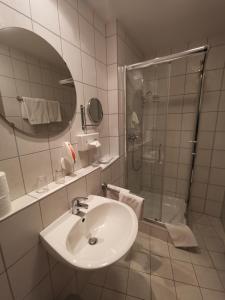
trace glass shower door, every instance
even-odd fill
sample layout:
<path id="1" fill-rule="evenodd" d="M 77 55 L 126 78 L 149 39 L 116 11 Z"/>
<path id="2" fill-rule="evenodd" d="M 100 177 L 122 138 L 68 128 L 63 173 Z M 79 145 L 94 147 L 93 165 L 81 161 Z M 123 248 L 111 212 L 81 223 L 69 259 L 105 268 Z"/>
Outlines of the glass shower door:
<path id="1" fill-rule="evenodd" d="M 162 220 L 162 207 L 164 179 L 164 169 L 166 141 L 168 106 L 170 85 L 170 65 L 167 63 L 148 67 L 144 69 L 134 70 L 127 71 L 126 83 L 127 99 L 126 98 L 127 119 L 127 187 L 133 192 L 145 198 L 144 217 L 150 219 Z"/>

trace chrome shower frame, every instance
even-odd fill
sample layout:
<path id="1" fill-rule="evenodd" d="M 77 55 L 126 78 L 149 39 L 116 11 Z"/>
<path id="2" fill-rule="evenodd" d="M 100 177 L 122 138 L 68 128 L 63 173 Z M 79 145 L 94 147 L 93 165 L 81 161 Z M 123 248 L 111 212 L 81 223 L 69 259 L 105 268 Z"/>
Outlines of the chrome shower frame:
<path id="1" fill-rule="evenodd" d="M 201 64 L 200 77 L 199 94 L 197 106 L 196 116 L 196 120 L 194 132 L 194 139 L 192 145 L 192 155 L 191 170 L 190 174 L 189 183 L 188 195 L 186 201 L 186 211 L 185 216 L 188 222 L 188 213 L 190 201 L 190 196 L 193 179 L 193 175 L 195 163 L 196 154 L 198 138 L 200 118 L 200 114 L 202 102 L 204 86 L 205 72 L 205 64 L 209 48 L 209 45 L 204 45 L 199 47 L 193 48 L 188 50 L 173 54 L 167 56 L 159 57 L 141 62 L 125 66 L 124 75 L 124 95 L 126 100 L 126 81 L 127 75 L 126 76 L 127 71 L 138 69 L 146 68 L 152 66 L 165 63 L 169 63 L 183 58 L 192 56 L 204 53 L 204 56 Z M 127 146 L 127 127 L 125 127 L 125 158 L 127 159 L 128 154 L 127 151 L 128 147 Z M 144 220 L 152 223 L 155 223 L 162 226 L 164 223 L 160 220 L 149 219 Z M 127 165 L 126 184 L 127 186 L 128 172 L 128 163 Z M 125 106 L 125 123 L 127 118 L 126 111 L 126 104 Z M 162 211 L 161 214 L 162 216 Z"/>

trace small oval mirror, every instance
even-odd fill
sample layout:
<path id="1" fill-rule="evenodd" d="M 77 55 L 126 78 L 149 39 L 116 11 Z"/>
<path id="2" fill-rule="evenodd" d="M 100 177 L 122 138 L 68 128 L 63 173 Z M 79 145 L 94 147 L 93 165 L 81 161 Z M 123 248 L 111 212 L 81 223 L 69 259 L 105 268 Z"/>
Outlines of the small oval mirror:
<path id="1" fill-rule="evenodd" d="M 88 113 L 91 121 L 95 123 L 100 123 L 102 121 L 103 117 L 103 111 L 101 103 L 99 99 L 97 98 L 92 98 L 89 100 L 88 107 Z"/>

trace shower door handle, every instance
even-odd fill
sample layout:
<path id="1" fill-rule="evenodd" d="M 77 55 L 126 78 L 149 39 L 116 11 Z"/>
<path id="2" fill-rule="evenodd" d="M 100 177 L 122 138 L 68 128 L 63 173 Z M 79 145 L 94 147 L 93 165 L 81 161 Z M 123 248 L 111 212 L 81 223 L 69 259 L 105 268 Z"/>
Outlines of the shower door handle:
<path id="1" fill-rule="evenodd" d="M 158 156 L 158 162 L 159 164 L 162 163 L 161 160 L 161 156 L 162 152 L 161 154 L 162 149 L 160 148 L 162 148 L 162 144 L 159 145 Z"/>
<path id="2" fill-rule="evenodd" d="M 198 144 L 196 143 L 199 141 L 195 140 L 189 140 L 188 143 Z"/>

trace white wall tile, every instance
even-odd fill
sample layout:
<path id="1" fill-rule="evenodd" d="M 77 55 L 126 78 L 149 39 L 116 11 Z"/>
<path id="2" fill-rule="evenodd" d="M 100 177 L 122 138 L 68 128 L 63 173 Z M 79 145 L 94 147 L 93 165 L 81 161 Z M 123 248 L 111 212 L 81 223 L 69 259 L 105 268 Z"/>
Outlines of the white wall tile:
<path id="1" fill-rule="evenodd" d="M 118 82 L 117 65 L 115 64 L 111 65 L 110 64 L 107 68 L 108 76 L 108 90 L 113 90 L 118 88 Z"/>
<path id="2" fill-rule="evenodd" d="M 0 22 L 0 27 L 13 27 L 11 26 L 20 27 L 32 30 L 32 27 L 31 20 L 23 15 L 18 13 L 5 5 L 1 3 L 0 4 L 1 17 Z M 23 7 L 24 3 L 22 6 L 21 5 L 20 1 L 17 1 L 16 2 L 18 2 L 20 7 L 22 7 Z M 12 1 L 6 1 L 9 2 L 11 3 L 12 6 Z M 14 0 L 14 5 L 15 3 L 15 1 Z"/>
<path id="3" fill-rule="evenodd" d="M 107 70 L 106 65 L 100 62 L 96 61 L 96 69 L 97 83 L 97 87 L 102 89 L 107 90 Z"/>
<path id="4" fill-rule="evenodd" d="M 96 30 L 95 31 L 95 55 L 96 59 L 100 61 L 105 64 L 106 64 L 106 40 L 104 36 Z"/>
<path id="5" fill-rule="evenodd" d="M 83 82 L 91 85 L 96 86 L 97 79 L 96 76 L 96 69 L 95 60 L 91 57 L 83 52 L 82 53 L 82 59 L 83 77 Z"/>
<path id="6" fill-rule="evenodd" d="M 96 87 L 93 87 L 88 85 L 84 85 L 84 101 L 85 105 L 87 105 L 89 101 L 92 97 L 98 97 L 98 92 Z"/>
<path id="7" fill-rule="evenodd" d="M 225 169 L 211 168 L 210 173 L 210 177 L 209 181 L 212 185 L 213 184 L 221 186 L 225 186 L 225 180 L 224 182 L 225 174 Z"/>
<path id="8" fill-rule="evenodd" d="M 117 32 L 117 21 L 115 20 L 112 21 L 107 23 L 106 26 L 106 36 L 108 37 L 116 34 Z"/>
<path id="9" fill-rule="evenodd" d="M 220 89 L 222 80 L 222 69 L 217 69 L 219 70 L 211 70 L 206 72 L 206 77 L 205 81 L 204 88 L 206 91 L 215 91 Z"/>
<path id="10" fill-rule="evenodd" d="M 55 297 L 59 295 L 59 294 L 66 285 L 71 279 L 74 275 L 73 269 L 65 264 L 61 263 L 58 263 L 52 271 L 51 278 L 52 276 L 52 282 L 54 294 Z M 63 277 L 62 275 L 63 273 Z"/>
<path id="11" fill-rule="evenodd" d="M 109 114 L 118 114 L 118 92 L 117 90 L 113 90 L 108 92 L 108 100 L 109 110 Z"/>
<path id="12" fill-rule="evenodd" d="M 11 77 L 13 77 L 13 72 L 11 60 L 8 56 L 4 55 L 0 55 L 0 75 Z"/>
<path id="13" fill-rule="evenodd" d="M 222 205 L 222 203 L 220 202 L 211 201 L 207 200 L 206 202 L 205 213 L 212 216 L 219 218 L 221 217 Z"/>
<path id="14" fill-rule="evenodd" d="M 225 56 L 224 54 L 225 50 L 225 46 L 220 46 L 216 47 L 213 47 L 209 49 L 209 51 L 206 63 L 206 69 L 208 70 L 212 69 L 216 69 L 221 68 L 224 64 L 225 60 Z"/>
<path id="15" fill-rule="evenodd" d="M 30 192 L 36 189 L 37 180 L 38 176 L 45 175 L 46 175 L 49 183 L 53 180 L 53 177 L 51 165 L 50 155 L 49 151 L 43 151 L 38 153 L 27 155 L 21 157 L 21 165 L 25 184 L 26 192 Z"/>
<path id="16" fill-rule="evenodd" d="M 118 137 L 110 137 L 110 154 L 114 156 L 119 155 L 119 142 Z"/>
<path id="17" fill-rule="evenodd" d="M 6 173 L 7 180 L 9 187 L 10 192 L 10 196 L 11 200 L 13 200 L 25 194 L 25 190 L 23 182 L 21 169 L 20 165 L 19 160 L 18 158 L 11 158 L 13 159 L 9 159 L 0 161 L 0 170 Z"/>
<path id="18" fill-rule="evenodd" d="M 98 132 L 99 130 L 100 137 L 104 137 L 109 136 L 109 115 L 104 114 L 103 117 L 103 118 L 100 124 L 97 128 Z"/>
<path id="19" fill-rule="evenodd" d="M 207 194 L 207 198 L 208 200 L 212 200 L 216 201 L 223 202 L 224 196 L 224 191 L 225 191 L 224 187 L 213 185 L 209 184 L 208 187 Z"/>
<path id="20" fill-rule="evenodd" d="M 92 56 L 95 56 L 95 44 L 94 33 L 94 29 L 85 19 L 80 16 L 79 17 L 80 34 L 81 50 Z"/>
<path id="21" fill-rule="evenodd" d="M 0 275 L 0 285 L 1 295 L 2 299 L 7 300 L 13 300 L 13 299 L 10 289 L 8 281 L 6 274 L 7 273 L 4 273 Z"/>
<path id="22" fill-rule="evenodd" d="M 61 46 L 60 38 L 59 37 L 48 30 L 46 29 L 42 26 L 35 22 L 33 22 L 33 28 L 34 32 L 41 36 L 43 38 L 47 41 L 55 48 L 57 52 L 61 54 L 62 53 Z"/>
<path id="23" fill-rule="evenodd" d="M 17 96 L 15 81 L 14 79 L 10 78 L 8 78 L 0 76 L 0 84 L 1 94 L 2 96 L 15 97 Z"/>
<path id="24" fill-rule="evenodd" d="M 99 169 L 91 173 L 86 176 L 87 188 L 87 194 L 99 194 L 100 190 L 101 192 L 100 181 L 100 171 Z"/>
<path id="25" fill-rule="evenodd" d="M 48 226 L 52 222 L 59 217 L 69 209 L 69 203 L 67 197 L 67 193 L 66 188 L 64 188 L 60 190 L 49 196 L 48 196 L 42 200 L 41 199 L 40 205 L 41 211 L 44 227 Z"/>
<path id="26" fill-rule="evenodd" d="M 3 261 L 2 255 L 0 253 L 0 274 L 1 274 L 5 271 L 5 267 Z"/>
<path id="27" fill-rule="evenodd" d="M 71 184 L 67 187 L 68 197 L 69 202 L 71 203 L 72 199 L 76 197 L 82 196 L 86 197 L 87 195 L 86 181 L 85 178 L 82 178 Z"/>
<path id="28" fill-rule="evenodd" d="M 79 49 L 71 45 L 65 41 L 62 41 L 62 45 L 63 57 L 65 60 L 69 68 L 74 80 L 82 81 L 82 74 L 81 57 L 81 53 Z"/>
<path id="29" fill-rule="evenodd" d="M 39 240 L 39 234 L 42 229 L 42 222 L 40 212 L 39 204 L 35 204 L 31 206 L 16 214 L 2 222 L 0 228 L 1 245 L 6 265 L 8 267 L 14 263 L 20 258 L 29 250 L 37 244 Z M 14 233 L 16 228 L 16 234 Z"/>
<path id="30" fill-rule="evenodd" d="M 21 2 L 20 0 L 3 0 L 5 1 L 1 1 L 3 2 L 10 6 L 11 7 L 24 14 L 30 17 L 30 11 L 29 0 L 25 0 Z"/>
<path id="31" fill-rule="evenodd" d="M 102 105 L 103 112 L 104 114 L 108 114 L 109 113 L 108 104 L 108 94 L 106 90 L 98 89 L 97 92 L 98 97 Z"/>
<path id="32" fill-rule="evenodd" d="M 118 123 L 118 115 L 116 114 L 111 114 L 113 115 L 109 115 L 109 134 L 111 137 L 116 136 L 120 135 L 119 134 L 118 127 L 119 124 Z"/>
<path id="33" fill-rule="evenodd" d="M 106 32 L 105 31 L 106 27 L 105 29 L 105 24 L 101 18 L 100 20 L 100 18 L 95 12 L 94 17 L 94 24 L 95 28 L 103 34 L 104 37 Z"/>
<path id="34" fill-rule="evenodd" d="M 4 140 L 4 146 L 2 142 L 0 146 L 0 160 L 1 160 L 17 156 L 17 150 L 14 133 L 13 134 L 13 129 L 1 119 L 0 120 L 0 135 L 3 142 Z"/>
<path id="35" fill-rule="evenodd" d="M 63 146 L 63 143 L 67 141 L 71 142 L 70 141 L 70 132 L 68 127 L 66 130 L 65 130 L 59 134 L 55 136 L 49 138 L 49 145 L 50 149 L 53 149 L 54 148 Z"/>
<path id="36" fill-rule="evenodd" d="M 41 0 L 37 1 L 35 0 L 30 0 L 31 12 L 32 18 L 39 23 L 45 27 L 49 29 L 55 33 L 59 34 L 59 30 L 58 11 L 58 5 L 57 0 Z"/>
<path id="37" fill-rule="evenodd" d="M 101 183 L 105 183 L 107 184 L 111 183 L 111 169 L 110 167 L 106 169 L 101 172 Z"/>
<path id="38" fill-rule="evenodd" d="M 47 138 L 43 138 L 29 137 L 19 132 L 16 132 L 16 137 L 19 155 L 24 155 L 36 152 L 38 152 L 49 149 L 48 139 Z"/>
<path id="39" fill-rule="evenodd" d="M 117 39 L 115 34 L 114 36 L 108 37 L 106 41 L 107 41 L 107 64 L 112 64 L 117 63 Z"/>
<path id="40" fill-rule="evenodd" d="M 80 46 L 79 27 L 78 14 L 76 10 L 66 1 L 60 0 L 59 3 L 59 18 L 61 35 L 62 37 L 71 43 L 79 47 Z"/>
<path id="41" fill-rule="evenodd" d="M 40 300 L 38 299 L 47 300 L 52 299 L 51 283 L 50 280 L 49 276 L 47 276 L 23 299 L 26 300 Z"/>
<path id="42" fill-rule="evenodd" d="M 82 0 L 78 0 L 78 10 L 81 15 L 90 23 L 93 24 L 94 13 L 91 7 L 86 3 Z"/>
<path id="43" fill-rule="evenodd" d="M 16 78 L 19 79 L 24 80 L 28 80 L 28 70 L 27 65 L 26 63 L 19 60 L 13 59 L 13 67 L 15 75 Z"/>
<path id="44" fill-rule="evenodd" d="M 78 0 L 66 0 L 66 2 L 68 2 L 73 8 L 78 9 Z"/>
<path id="45" fill-rule="evenodd" d="M 13 293 L 16 299 L 23 299 L 40 281 L 48 272 L 48 265 L 46 253 L 41 246 L 36 246 L 30 251 L 21 259 L 18 262 L 8 269 L 8 273 L 10 282 L 12 287 Z"/>

